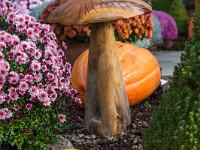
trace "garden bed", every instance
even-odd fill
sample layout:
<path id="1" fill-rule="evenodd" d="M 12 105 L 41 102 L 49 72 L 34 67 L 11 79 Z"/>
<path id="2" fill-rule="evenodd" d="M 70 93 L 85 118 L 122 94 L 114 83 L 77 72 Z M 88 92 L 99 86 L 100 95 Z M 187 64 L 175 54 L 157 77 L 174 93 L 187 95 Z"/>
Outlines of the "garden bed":
<path id="1" fill-rule="evenodd" d="M 159 101 L 163 92 L 163 87 L 159 86 L 155 92 L 148 98 L 144 101 L 138 104 L 131 107 L 130 106 L 131 112 L 131 116 L 132 120 L 131 124 L 128 127 L 127 131 L 115 136 L 97 136 L 89 134 L 85 127 L 85 117 L 84 110 L 78 110 L 78 115 L 79 115 L 81 119 L 73 124 L 71 130 L 70 128 L 70 133 L 65 135 L 69 140 L 75 148 L 77 148 L 81 150 L 119 150 L 117 149 L 124 150 L 138 150 L 142 149 L 142 136 L 144 129 L 148 127 L 148 121 L 151 120 L 155 107 L 159 105 Z"/>

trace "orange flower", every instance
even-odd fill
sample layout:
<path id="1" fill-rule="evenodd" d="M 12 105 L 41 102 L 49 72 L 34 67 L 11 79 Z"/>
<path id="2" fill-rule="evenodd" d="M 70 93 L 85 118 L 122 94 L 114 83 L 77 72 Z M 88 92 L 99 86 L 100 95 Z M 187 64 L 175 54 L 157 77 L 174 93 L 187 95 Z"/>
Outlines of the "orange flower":
<path id="1" fill-rule="evenodd" d="M 145 29 L 143 25 L 141 28 L 141 32 L 142 34 L 145 33 Z"/>
<path id="2" fill-rule="evenodd" d="M 66 39 L 66 35 L 63 34 L 60 36 L 60 40 L 63 41 Z"/>
<path id="3" fill-rule="evenodd" d="M 90 29 L 89 28 L 88 26 L 84 26 L 83 29 L 84 32 L 86 32 Z"/>
<path id="4" fill-rule="evenodd" d="M 117 33 L 122 32 L 122 28 L 118 28 L 117 30 L 119 32 Z"/>
<path id="5" fill-rule="evenodd" d="M 136 21 L 133 21 L 132 24 L 134 27 L 138 24 L 137 23 Z"/>
<path id="6" fill-rule="evenodd" d="M 128 33 L 128 29 L 124 29 L 124 33 Z"/>
<path id="7" fill-rule="evenodd" d="M 138 20 L 139 18 L 139 16 L 134 17 L 134 20 Z"/>
<path id="8" fill-rule="evenodd" d="M 122 25 L 123 21 L 122 20 L 118 20 L 118 24 L 121 25 Z"/>
<path id="9" fill-rule="evenodd" d="M 148 35 L 148 29 L 145 29 L 145 35 Z"/>
<path id="10" fill-rule="evenodd" d="M 128 39 L 129 38 L 129 34 L 127 34 L 129 33 L 125 34 L 125 38 Z"/>
<path id="11" fill-rule="evenodd" d="M 128 22 L 130 24 L 132 24 L 133 20 L 131 19 L 129 19 Z"/>
<path id="12" fill-rule="evenodd" d="M 132 34 L 133 30 L 131 30 L 133 29 L 129 30 L 129 34 Z"/>
<path id="13" fill-rule="evenodd" d="M 75 30 L 71 30 L 68 34 L 68 37 L 72 38 L 76 35 L 76 31 Z"/>
<path id="14" fill-rule="evenodd" d="M 51 26 L 54 30 L 56 28 L 56 24 L 51 24 Z"/>
<path id="15" fill-rule="evenodd" d="M 118 32 L 119 36 L 122 37 L 123 37 L 124 34 L 122 32 Z"/>
<path id="16" fill-rule="evenodd" d="M 91 34 L 91 30 L 88 30 L 87 33 L 88 36 L 92 35 Z"/>
<path id="17" fill-rule="evenodd" d="M 139 39 L 142 38 L 142 34 L 140 32 L 137 34 Z"/>
<path id="18" fill-rule="evenodd" d="M 41 14 L 37 17 L 40 19 L 44 19 L 44 14 Z"/>
<path id="19" fill-rule="evenodd" d="M 144 15 L 141 15 L 140 18 L 142 20 L 144 20 Z"/>
<path id="20" fill-rule="evenodd" d="M 64 29 L 64 31 L 68 31 L 72 30 L 72 26 L 65 26 Z"/>
<path id="21" fill-rule="evenodd" d="M 64 33 L 64 35 L 68 35 L 68 31 L 65 30 Z"/>
<path id="22" fill-rule="evenodd" d="M 126 29 L 126 25 L 125 21 L 122 25 L 122 28 L 125 29 Z"/>
<path id="23" fill-rule="evenodd" d="M 59 26 L 57 26 L 55 30 L 56 34 L 60 35 L 61 33 L 61 27 Z"/>
<path id="24" fill-rule="evenodd" d="M 56 42 L 58 45 L 61 43 L 60 39 L 57 39 Z"/>
<path id="25" fill-rule="evenodd" d="M 140 30 L 136 27 L 134 30 L 135 33 L 137 34 L 139 31 Z"/>

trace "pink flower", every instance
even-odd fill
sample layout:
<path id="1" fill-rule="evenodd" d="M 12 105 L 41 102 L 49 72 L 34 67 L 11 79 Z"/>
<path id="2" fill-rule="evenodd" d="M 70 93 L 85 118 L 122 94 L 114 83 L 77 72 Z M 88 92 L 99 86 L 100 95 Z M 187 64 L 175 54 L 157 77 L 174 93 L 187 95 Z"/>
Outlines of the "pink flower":
<path id="1" fill-rule="evenodd" d="M 33 76 L 31 75 L 27 75 L 29 74 L 25 75 L 25 80 L 28 82 L 32 82 L 33 80 Z"/>
<path id="2" fill-rule="evenodd" d="M 0 104 L 1 104 L 5 101 L 4 96 L 0 95 Z"/>
<path id="3" fill-rule="evenodd" d="M 43 102 L 44 107 L 45 106 L 50 106 L 51 102 L 49 99 Z"/>
<path id="4" fill-rule="evenodd" d="M 0 120 L 4 120 L 11 117 L 12 116 L 12 112 L 6 108 L 2 108 L 4 109 L 0 109 Z"/>
<path id="5" fill-rule="evenodd" d="M 19 79 L 19 77 L 18 73 L 17 73 L 13 71 L 11 71 L 9 75 L 13 78 L 17 80 Z"/>
<path id="6" fill-rule="evenodd" d="M 6 69 L 8 72 L 10 70 L 10 66 L 8 62 L 4 60 L 3 60 L 1 61 L 0 62 L 0 69 Z"/>
<path id="7" fill-rule="evenodd" d="M 45 50 L 45 58 L 48 59 L 53 56 L 53 55 L 52 51 L 48 50 Z"/>
<path id="8" fill-rule="evenodd" d="M 35 71 L 39 71 L 41 69 L 41 65 L 40 62 L 36 61 L 38 60 L 33 60 L 31 66 L 31 68 Z"/>
<path id="9" fill-rule="evenodd" d="M 82 104 L 82 102 L 80 98 L 76 97 L 75 100 L 76 103 L 81 104 Z"/>
<path id="10" fill-rule="evenodd" d="M 18 80 L 15 78 L 10 78 L 9 81 L 9 83 L 14 85 L 18 83 Z"/>
<path id="11" fill-rule="evenodd" d="M 30 37 L 34 36 L 33 35 L 33 29 L 32 28 L 28 28 L 27 31 L 27 35 Z"/>
<path id="12" fill-rule="evenodd" d="M 44 88 L 44 87 L 42 83 L 39 83 L 37 86 L 39 90 L 43 90 Z"/>
<path id="13" fill-rule="evenodd" d="M 45 65 L 43 65 L 41 69 L 42 69 L 43 73 L 44 72 L 47 70 L 47 66 Z"/>
<path id="14" fill-rule="evenodd" d="M 35 76 L 36 82 L 40 82 L 42 79 L 42 75 L 43 74 L 39 73 Z"/>
<path id="15" fill-rule="evenodd" d="M 57 93 L 55 92 L 50 95 L 52 96 L 50 96 L 52 101 L 55 101 L 57 97 Z"/>
<path id="16" fill-rule="evenodd" d="M 16 111 L 21 108 L 20 107 L 19 105 L 18 105 L 14 105 L 15 112 Z"/>
<path id="17" fill-rule="evenodd" d="M 60 114 L 59 113 L 58 117 L 60 121 L 60 122 L 64 123 L 66 120 L 66 115 Z"/>
<path id="18" fill-rule="evenodd" d="M 62 45 L 62 46 L 66 51 L 67 47 L 66 44 L 63 40 Z M 63 56 L 64 56 L 64 55 L 63 54 Z"/>
<path id="19" fill-rule="evenodd" d="M 49 74 L 48 72 L 47 77 L 49 80 L 53 80 L 54 78 L 54 74 L 50 73 Z"/>
<path id="20" fill-rule="evenodd" d="M 4 79 L 7 75 L 8 74 L 6 69 L 0 69 L 0 76 L 4 77 Z"/>
<path id="21" fill-rule="evenodd" d="M 29 90 L 30 95 L 33 97 L 35 97 L 39 95 L 39 91 L 37 87 L 36 86 L 32 86 Z"/>
<path id="22" fill-rule="evenodd" d="M 66 65 L 67 70 L 71 70 L 71 64 L 67 62 L 66 61 L 65 67 Z"/>
<path id="23" fill-rule="evenodd" d="M 27 110 L 31 110 L 32 108 L 32 104 L 26 104 L 26 108 Z"/>
<path id="24" fill-rule="evenodd" d="M 0 50 L 0 60 L 1 62 L 4 58 L 4 56 L 2 52 Z"/>
<path id="25" fill-rule="evenodd" d="M 30 101 L 35 102 L 36 100 L 36 98 L 35 97 L 31 97 L 30 100 Z"/>
<path id="26" fill-rule="evenodd" d="M 16 93 L 9 93 L 9 97 L 13 100 L 18 100 L 19 99 L 19 95 Z"/>
<path id="27" fill-rule="evenodd" d="M 28 85 L 25 81 L 21 81 L 23 82 L 20 82 L 19 89 L 23 91 L 26 91 L 28 89 Z"/>
<path id="28" fill-rule="evenodd" d="M 20 89 L 19 94 L 23 96 L 25 93 L 26 92 L 21 90 Z"/>
<path id="29" fill-rule="evenodd" d="M 8 89 L 9 93 L 15 93 L 16 91 L 17 90 L 13 87 L 12 87 Z"/>
<path id="30" fill-rule="evenodd" d="M 34 56 L 36 59 L 40 59 L 42 55 L 42 53 L 38 51 L 36 52 L 35 52 Z"/>
<path id="31" fill-rule="evenodd" d="M 48 100 L 48 93 L 44 91 L 41 91 L 39 94 L 39 100 L 41 100 L 43 102 L 47 100 Z"/>
<path id="32" fill-rule="evenodd" d="M 0 109 L 0 120 L 5 120 L 6 118 L 6 111 L 4 109 Z"/>
<path id="33" fill-rule="evenodd" d="M 48 85 L 46 89 L 47 93 L 52 93 L 53 91 L 53 90 L 52 86 Z"/>
<path id="34" fill-rule="evenodd" d="M 11 117 L 12 117 L 12 112 L 10 110 L 6 109 L 6 116 L 5 116 L 7 119 Z"/>
<path id="35" fill-rule="evenodd" d="M 6 44 L 5 43 L 0 41 L 0 51 L 2 51 L 6 46 Z"/>

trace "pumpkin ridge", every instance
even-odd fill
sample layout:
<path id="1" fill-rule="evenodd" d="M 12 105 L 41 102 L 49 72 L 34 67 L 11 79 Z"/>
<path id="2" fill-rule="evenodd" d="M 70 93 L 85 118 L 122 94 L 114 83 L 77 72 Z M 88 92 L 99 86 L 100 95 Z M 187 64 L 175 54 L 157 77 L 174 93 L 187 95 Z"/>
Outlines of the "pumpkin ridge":
<path id="1" fill-rule="evenodd" d="M 146 76 L 146 78 L 144 78 L 140 81 L 139 81 L 133 85 L 129 85 L 127 86 L 126 84 L 126 90 L 127 92 L 130 105 L 133 105 L 138 103 L 141 102 L 141 99 L 145 99 L 149 97 L 154 90 L 157 90 L 155 89 L 159 86 L 160 82 L 157 82 L 155 81 L 157 77 L 158 79 L 158 72 L 159 74 L 159 79 L 161 76 L 160 70 L 158 67 L 157 69 L 153 71 L 150 75 Z M 128 89 L 131 89 L 135 87 L 137 85 L 142 85 L 144 86 L 144 84 L 141 83 L 143 83 L 150 78 L 152 78 L 152 76 L 155 78 L 150 80 L 153 81 L 150 86 L 149 85 L 145 85 L 145 88 L 146 87 L 150 87 L 148 88 L 146 88 L 145 92 L 143 89 L 142 93 L 138 90 L 137 93 L 138 94 L 136 97 L 134 93 L 134 95 L 128 94 L 128 93 L 132 92 Z M 134 101 L 131 100 L 134 99 Z M 154 85 L 153 87 L 151 86 Z M 138 91 L 140 92 L 139 94 Z"/>
<path id="2" fill-rule="evenodd" d="M 83 89 L 85 90 L 86 89 L 86 80 L 84 80 L 84 76 L 83 76 L 85 74 L 83 72 L 84 67 L 83 67 L 85 63 L 83 63 L 81 64 L 81 73 L 80 74 L 81 74 L 81 80 L 82 80 L 82 82 L 84 83 Z M 88 55 L 85 55 L 83 59 L 83 62 L 88 61 L 86 59 L 88 57 Z M 86 79 L 87 79 L 87 75 L 86 75 Z M 87 50 L 88 51 L 88 50 Z M 87 74 L 87 73 L 86 74 Z"/>
<path id="3" fill-rule="evenodd" d="M 142 78 L 139 79 L 142 79 L 134 83 L 140 83 L 144 81 L 146 77 L 147 79 L 148 77 L 154 75 L 152 74 L 156 74 L 154 73 L 160 70 L 159 68 L 156 68 L 156 70 L 154 70 L 149 74 L 146 76 Z M 132 86 L 130 84 L 128 85 L 125 86 L 127 87 Z"/>

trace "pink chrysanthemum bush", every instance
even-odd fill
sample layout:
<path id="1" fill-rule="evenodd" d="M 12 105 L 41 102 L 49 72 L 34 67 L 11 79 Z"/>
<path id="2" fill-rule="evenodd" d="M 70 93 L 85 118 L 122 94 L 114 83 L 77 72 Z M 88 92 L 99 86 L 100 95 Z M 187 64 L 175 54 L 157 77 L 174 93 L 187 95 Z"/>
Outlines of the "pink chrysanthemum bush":
<path id="1" fill-rule="evenodd" d="M 49 25 L 41 24 L 35 21 L 35 18 L 17 13 L 13 12 L 9 2 L 4 3 L 0 2 L 0 144 L 11 144 L 12 146 L 16 146 L 20 149 L 24 149 L 26 147 L 36 149 L 45 149 L 45 144 L 55 142 L 55 135 L 64 133 L 69 127 L 72 121 L 79 119 L 76 115 L 74 100 L 78 103 L 81 101 L 77 98 L 77 90 L 69 89 L 71 73 L 71 65 L 65 61 L 64 53 L 61 48 L 59 48 L 55 41 L 56 37 L 52 29 Z M 66 46 L 63 42 L 64 48 Z"/>

